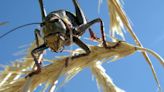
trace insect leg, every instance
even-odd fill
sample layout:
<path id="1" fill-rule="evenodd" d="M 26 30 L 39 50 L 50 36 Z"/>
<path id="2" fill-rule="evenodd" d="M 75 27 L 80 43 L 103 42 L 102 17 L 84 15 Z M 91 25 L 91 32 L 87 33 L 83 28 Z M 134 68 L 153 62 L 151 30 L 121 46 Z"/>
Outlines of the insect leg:
<path id="1" fill-rule="evenodd" d="M 34 34 L 35 34 L 35 38 L 37 47 L 39 47 L 39 35 L 41 38 L 40 31 L 41 30 L 35 29 Z"/>
<path id="2" fill-rule="evenodd" d="M 81 36 L 89 27 L 96 23 L 100 23 L 101 33 L 103 44 L 103 45 L 106 49 L 107 47 L 105 39 L 107 39 L 105 37 L 104 26 L 102 20 L 100 18 L 96 18 L 98 19 L 95 19 L 87 23 L 88 24 L 83 24 L 79 26 L 76 30 L 78 31 L 78 34 L 77 35 Z"/>
<path id="3" fill-rule="evenodd" d="M 44 8 L 43 1 L 44 0 L 39 0 L 40 9 L 41 9 L 42 21 L 44 20 L 46 16 L 46 12 Z"/>
<path id="4" fill-rule="evenodd" d="M 79 24 L 79 25 L 84 24 L 88 23 L 87 22 L 87 20 L 84 14 L 77 1 L 78 0 L 73 0 L 73 2 L 75 7 L 76 17 Z M 91 39 L 96 39 L 96 37 L 94 33 L 90 27 L 89 30 L 89 31 Z"/>
<path id="5" fill-rule="evenodd" d="M 29 77 L 34 76 L 32 75 L 37 74 L 41 72 L 41 68 L 39 62 L 38 64 L 38 60 L 36 54 L 39 53 L 48 48 L 46 45 L 47 44 L 44 44 L 32 50 L 31 54 L 35 62 L 35 64 L 37 68 L 37 69 L 26 76 L 26 78 Z"/>
<path id="6" fill-rule="evenodd" d="M 77 0 L 72 0 L 75 7 L 75 9 L 77 20 L 79 23 L 80 24 L 86 24 L 87 22 L 84 14 L 82 10 L 77 2 Z"/>
<path id="7" fill-rule="evenodd" d="M 35 30 L 34 32 L 35 36 L 36 46 L 39 47 L 40 46 L 39 37 L 41 37 L 40 30 L 36 29 Z M 38 55 L 37 59 L 39 59 L 41 54 L 45 51 L 41 51 L 43 52 L 38 53 Z M 39 61 L 40 65 L 42 62 L 43 61 Z"/>
<path id="8" fill-rule="evenodd" d="M 73 42 L 78 45 L 78 46 L 84 50 L 85 50 L 86 53 L 78 55 L 79 56 L 72 57 L 74 58 L 83 56 L 87 55 L 91 52 L 88 46 L 77 37 L 74 36 L 73 38 Z"/>
<path id="9" fill-rule="evenodd" d="M 88 55 L 91 51 L 90 50 L 88 46 L 84 43 L 77 37 L 73 37 L 73 42 L 76 44 L 86 52 L 78 55 L 76 55 L 72 57 L 70 58 L 73 59 L 84 56 Z M 66 58 L 65 66 L 67 67 L 68 66 L 69 58 Z"/>

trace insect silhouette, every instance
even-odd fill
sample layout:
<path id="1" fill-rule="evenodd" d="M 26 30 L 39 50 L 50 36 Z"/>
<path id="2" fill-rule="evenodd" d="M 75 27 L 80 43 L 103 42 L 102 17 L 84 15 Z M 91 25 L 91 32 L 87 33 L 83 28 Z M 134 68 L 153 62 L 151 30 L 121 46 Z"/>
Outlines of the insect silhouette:
<path id="1" fill-rule="evenodd" d="M 46 16 L 46 12 L 44 8 L 43 1 L 41 0 L 39 0 L 40 10 L 41 8 L 42 23 L 40 23 L 41 30 L 37 29 L 34 31 L 36 43 L 37 47 L 31 51 L 31 54 L 35 62 L 37 69 L 28 74 L 26 77 L 30 77 L 41 72 L 41 66 L 39 62 L 38 61 L 38 55 L 40 55 L 45 50 L 48 48 L 49 48 L 54 52 L 58 52 L 63 50 L 64 46 L 70 46 L 73 42 L 85 51 L 85 53 L 79 55 L 73 56 L 70 58 L 73 59 L 79 57 L 88 55 L 91 52 L 89 48 L 85 43 L 80 40 L 80 36 L 81 36 L 86 32 L 84 31 L 89 30 L 90 35 L 92 39 L 98 39 L 90 28 L 93 24 L 98 23 L 100 23 L 100 27 L 102 39 L 102 43 L 105 48 L 112 48 L 116 46 L 117 44 L 116 45 L 111 47 L 107 46 L 105 39 L 105 35 L 104 31 L 103 24 L 102 20 L 99 18 L 97 18 L 89 22 L 87 22 L 87 20 L 84 14 L 77 1 L 76 0 L 72 0 L 73 3 L 75 8 L 75 14 L 65 10 L 57 10 L 52 12 L 47 15 Z M 44 42 L 41 46 L 39 43 L 39 41 L 38 37 L 39 37 L 43 38 Z M 68 59 L 66 59 L 66 63 L 67 61 L 68 63 Z M 42 31 L 42 35 L 41 33 Z M 67 63 L 66 64 L 67 67 Z"/>

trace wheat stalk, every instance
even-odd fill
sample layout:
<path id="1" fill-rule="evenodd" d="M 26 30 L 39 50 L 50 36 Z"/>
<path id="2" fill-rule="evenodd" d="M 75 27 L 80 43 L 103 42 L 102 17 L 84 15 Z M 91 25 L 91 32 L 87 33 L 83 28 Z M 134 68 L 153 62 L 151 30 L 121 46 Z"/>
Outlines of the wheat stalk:
<path id="1" fill-rule="evenodd" d="M 34 76 L 28 79 L 22 78 L 18 78 L 20 79 L 14 80 L 10 79 L 10 82 L 6 82 L 0 87 L 0 91 L 3 92 L 3 91 L 8 92 L 12 92 L 12 90 L 16 90 L 17 92 L 21 92 L 22 90 L 27 89 L 31 91 L 33 91 L 38 85 L 46 82 L 46 81 L 50 84 L 54 84 L 55 80 L 56 82 L 58 78 L 63 75 L 72 76 L 73 76 L 86 67 L 92 67 L 92 63 L 93 64 L 97 62 L 105 59 L 107 60 L 115 56 L 118 56 L 119 58 L 124 57 L 131 54 L 135 52 L 135 50 L 134 46 L 128 44 L 124 42 L 121 42 L 119 46 L 115 48 L 111 49 L 108 50 L 102 47 L 96 46 L 91 46 L 91 54 L 90 54 L 87 56 L 82 57 L 74 59 L 70 61 L 68 67 L 65 67 L 65 58 L 58 60 L 54 60 L 50 62 L 54 62 L 53 63 L 49 65 L 42 68 L 42 72 L 37 75 Z M 12 73 L 16 75 L 23 74 L 28 74 L 22 71 L 17 72 L 11 70 L 6 73 Z M 112 46 L 116 43 L 113 42 L 111 43 L 107 44 L 111 46 Z M 76 53 L 74 52 L 78 53 L 83 51 L 81 50 L 77 50 L 73 52 Z M 29 80 L 31 80 L 31 83 L 29 83 Z M 115 85 L 114 85 L 110 87 L 115 87 Z M 117 91 L 112 91 L 115 92 L 119 92 Z M 113 84 L 112 82 L 111 84 Z M 30 86 L 27 86 L 28 85 Z"/>
<path id="2" fill-rule="evenodd" d="M 91 50 L 91 54 L 90 54 L 87 56 L 77 58 L 70 61 L 69 60 L 69 64 L 66 68 L 65 65 L 65 58 L 62 58 L 58 60 L 51 60 L 52 64 L 46 66 L 42 68 L 42 72 L 30 78 L 25 79 L 24 77 L 20 77 L 19 79 L 13 80 L 13 78 L 8 78 L 8 82 L 0 83 L 2 84 L 0 87 L 0 92 L 11 92 L 14 90 L 17 92 L 27 92 L 35 90 L 40 84 L 47 83 L 47 85 L 44 90 L 49 86 L 51 86 L 51 90 L 55 90 L 54 89 L 56 86 L 57 81 L 60 77 L 64 75 L 68 77 L 66 77 L 66 82 L 67 82 L 74 76 L 82 70 L 87 67 L 91 69 L 98 83 L 104 92 L 123 92 L 123 90 L 122 90 L 115 85 L 110 78 L 105 72 L 105 69 L 102 68 L 101 63 L 104 63 L 101 61 L 107 61 L 107 60 L 117 56 L 118 60 L 120 58 L 126 57 L 124 56 L 130 55 L 139 50 L 146 51 L 150 52 L 151 53 L 159 59 L 162 65 L 164 65 L 164 60 L 155 53 L 153 51 L 143 48 L 134 46 L 129 44 L 125 42 L 121 42 L 116 48 L 108 49 L 103 48 L 105 47 L 97 46 L 90 46 Z M 11 73 L 14 75 L 22 75 L 27 74 L 26 72 L 22 71 L 17 72 L 13 70 L 14 71 L 10 70 L 11 71 L 6 71 L 7 74 Z M 83 51 L 78 49 L 73 52 L 78 54 L 83 53 Z M 116 44 L 115 42 L 108 42 L 108 46 L 112 46 Z M 17 68 L 21 70 L 22 68 L 17 67 Z"/>
<path id="3" fill-rule="evenodd" d="M 129 21 L 128 17 L 127 17 L 125 12 L 124 11 L 120 2 L 120 0 L 107 0 L 108 8 L 110 16 L 110 22 L 111 22 L 110 26 L 111 36 L 115 42 L 115 33 L 116 33 L 122 37 L 124 40 L 124 38 L 123 34 L 122 29 L 124 29 L 124 25 L 125 27 L 132 37 L 137 46 L 142 47 L 143 47 L 141 43 L 136 35 L 133 30 Z M 142 52 L 142 54 L 149 65 L 153 74 L 155 80 L 159 88 L 159 90 L 161 90 L 159 81 L 157 77 L 157 75 L 151 62 L 151 61 L 148 56 L 146 52 Z"/>
<path id="4" fill-rule="evenodd" d="M 106 74 L 105 70 L 101 65 L 102 62 L 95 62 L 91 67 L 92 72 L 94 76 L 95 76 L 99 87 L 97 87 L 102 89 L 102 92 L 125 92 L 125 91 L 119 88 L 115 85 L 110 77 Z"/>

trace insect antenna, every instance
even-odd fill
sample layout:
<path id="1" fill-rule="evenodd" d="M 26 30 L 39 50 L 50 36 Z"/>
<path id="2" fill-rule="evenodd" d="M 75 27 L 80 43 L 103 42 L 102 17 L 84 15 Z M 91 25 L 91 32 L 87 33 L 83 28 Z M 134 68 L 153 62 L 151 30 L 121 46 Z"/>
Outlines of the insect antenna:
<path id="1" fill-rule="evenodd" d="M 0 36 L 0 39 L 4 37 L 10 33 L 16 31 L 18 29 L 28 26 L 32 25 L 43 24 L 41 23 L 27 23 L 29 24 L 25 24 L 12 29 Z"/>

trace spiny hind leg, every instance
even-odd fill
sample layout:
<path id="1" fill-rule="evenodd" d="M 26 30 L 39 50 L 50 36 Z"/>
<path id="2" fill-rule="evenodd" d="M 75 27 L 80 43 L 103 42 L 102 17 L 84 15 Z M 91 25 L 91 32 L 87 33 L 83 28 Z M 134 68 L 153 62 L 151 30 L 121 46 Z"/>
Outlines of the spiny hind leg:
<path id="1" fill-rule="evenodd" d="M 44 8 L 43 0 L 39 0 L 40 9 L 41 9 L 42 21 L 44 20 L 46 16 L 46 12 Z"/>
<path id="2" fill-rule="evenodd" d="M 73 0 L 74 5 L 75 7 L 76 17 L 79 24 L 79 25 L 84 24 L 88 23 L 87 22 L 87 20 L 81 8 L 80 7 L 80 6 L 77 1 L 78 0 Z M 91 28 L 88 28 L 90 35 L 91 39 L 96 39 L 96 35 L 95 34 L 92 30 Z"/>
<path id="3" fill-rule="evenodd" d="M 96 23 L 100 23 L 101 36 L 103 44 L 104 47 L 108 49 L 114 48 L 118 46 L 120 43 L 120 41 L 117 42 L 116 45 L 112 46 L 107 46 L 105 34 L 104 30 L 104 26 L 102 20 L 100 18 L 96 18 L 98 19 L 95 19 L 91 21 L 86 24 L 83 24 L 79 26 L 76 30 L 77 30 L 77 35 L 82 35 L 82 33 L 83 33 L 91 26 Z"/>
<path id="4" fill-rule="evenodd" d="M 76 16 L 77 20 L 79 23 L 80 24 L 86 24 L 87 22 L 84 14 L 77 1 L 78 0 L 72 0 L 75 8 Z"/>

